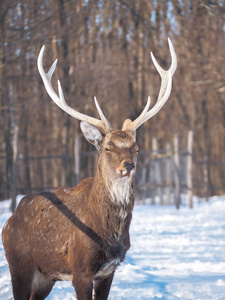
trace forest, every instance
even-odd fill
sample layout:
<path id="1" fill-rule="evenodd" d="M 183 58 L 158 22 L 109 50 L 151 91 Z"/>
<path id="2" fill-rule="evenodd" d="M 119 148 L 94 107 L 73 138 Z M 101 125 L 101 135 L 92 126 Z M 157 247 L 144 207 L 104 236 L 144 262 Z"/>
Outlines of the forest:
<path id="1" fill-rule="evenodd" d="M 67 104 L 80 112 L 99 118 L 93 100 L 95 95 L 104 113 L 114 128 L 120 128 L 126 118 L 135 119 L 143 109 L 150 94 L 153 105 L 157 99 L 160 85 L 160 78 L 150 58 L 150 50 L 165 69 L 171 66 L 167 38 L 172 40 L 178 59 L 178 66 L 173 78 L 173 86 L 170 98 L 159 114 L 138 129 L 137 140 L 142 150 L 151 149 L 153 137 L 158 139 L 160 149 L 164 149 L 173 138 L 178 133 L 181 147 L 185 147 L 188 130 L 194 131 L 193 160 L 207 163 L 207 174 L 211 195 L 225 192 L 224 180 L 225 176 L 225 0 L 152 0 L 55 0 L 31 1 L 0 0 L 0 167 L 0 200 L 11 195 L 15 172 L 14 161 L 17 160 L 17 173 L 19 193 L 33 192 L 32 187 L 70 186 L 75 184 L 74 166 L 74 146 L 76 138 L 81 136 L 79 121 L 73 119 L 62 111 L 52 102 L 47 94 L 37 69 L 37 58 L 42 45 L 45 44 L 44 67 L 46 71 L 57 57 L 58 65 L 52 80 L 54 89 L 57 90 L 57 79 L 60 79 Z M 92 157 L 82 161 L 83 178 L 96 164 Z M 82 138 L 79 145 L 83 152 L 91 152 L 95 149 Z M 194 181 L 199 172 L 195 166 L 193 177 Z M 201 194 L 201 190 L 196 188 L 195 193 Z M 45 160 L 37 159 L 44 156 Z M 44 174 L 40 180 L 39 174 Z"/>

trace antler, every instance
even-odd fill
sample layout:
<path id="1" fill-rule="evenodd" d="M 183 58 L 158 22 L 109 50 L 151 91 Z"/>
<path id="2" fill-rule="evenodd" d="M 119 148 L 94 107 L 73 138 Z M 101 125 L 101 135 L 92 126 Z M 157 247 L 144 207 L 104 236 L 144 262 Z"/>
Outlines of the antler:
<path id="1" fill-rule="evenodd" d="M 172 44 L 171 40 L 168 38 L 168 42 L 170 51 L 171 59 L 172 60 L 170 68 L 167 71 L 161 68 L 161 67 L 156 60 L 153 54 L 151 52 L 151 57 L 154 64 L 161 77 L 161 85 L 158 98 L 156 103 L 151 110 L 148 111 L 148 110 L 150 106 L 150 97 L 148 97 L 148 100 L 146 105 L 144 109 L 140 115 L 137 119 L 133 121 L 127 120 L 124 122 L 122 130 L 127 130 L 136 131 L 138 127 L 151 118 L 161 109 L 168 99 L 170 95 L 172 86 L 172 77 L 176 69 L 177 65 L 177 60 L 175 51 Z"/>
<path id="2" fill-rule="evenodd" d="M 58 82 L 58 88 L 59 96 L 57 95 L 52 86 L 51 82 L 51 78 L 55 70 L 57 63 L 57 58 L 47 73 L 45 73 L 43 66 L 43 57 L 45 49 L 45 46 L 43 46 L 39 54 L 37 62 L 38 69 L 44 83 L 46 90 L 48 94 L 51 98 L 60 108 L 73 117 L 81 121 L 85 121 L 95 126 L 100 129 L 104 134 L 108 131 L 112 130 L 112 127 L 104 115 L 97 101 L 96 97 L 94 97 L 95 104 L 99 114 L 101 120 L 99 120 L 81 113 L 70 107 L 66 104 L 61 85 L 59 79 Z"/>

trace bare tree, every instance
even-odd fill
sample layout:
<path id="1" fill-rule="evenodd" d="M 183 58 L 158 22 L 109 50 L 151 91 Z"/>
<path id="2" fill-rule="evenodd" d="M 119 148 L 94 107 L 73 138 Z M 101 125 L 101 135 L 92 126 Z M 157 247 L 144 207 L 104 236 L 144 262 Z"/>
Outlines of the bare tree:
<path id="1" fill-rule="evenodd" d="M 0 107 L 1 111 L 0 154 L 6 157 L 5 161 L 1 160 L 3 179 L 0 185 L 10 193 L 12 178 L 12 136 L 15 123 L 19 128 L 19 158 L 24 160 L 19 167 L 19 186 L 26 187 L 26 193 L 34 186 L 43 186 L 73 185 L 75 178 L 72 173 L 71 164 L 75 139 L 80 133 L 78 126 L 64 114 L 47 101 L 47 95 L 42 89 L 35 62 L 38 52 L 43 44 L 50 45 L 47 57 L 58 57 L 60 62 L 57 71 L 57 77 L 61 79 L 66 97 L 72 107 L 90 115 L 98 116 L 94 110 L 93 97 L 97 97 L 103 109 L 115 127 L 120 126 L 121 115 L 135 119 L 151 94 L 153 104 L 157 96 L 159 85 L 150 61 L 149 51 L 156 53 L 156 58 L 164 57 L 160 62 L 165 69 L 170 63 L 170 59 L 166 54 L 168 35 L 173 41 L 178 53 L 179 67 L 175 76 L 172 97 L 157 120 L 153 119 L 142 127 L 140 136 L 146 137 L 138 141 L 142 149 L 151 148 L 151 139 L 154 134 L 159 138 L 159 147 L 172 140 L 174 133 L 180 134 L 181 148 L 185 143 L 184 135 L 190 129 L 195 132 L 194 151 L 195 157 L 207 157 L 208 161 L 225 161 L 225 104 L 224 100 L 225 82 L 224 25 L 225 1 L 211 1 L 207 0 L 189 1 L 162 0 L 152 1 L 143 0 L 93 1 L 42 1 L 41 7 L 37 1 L 19 0 L 0 1 Z M 214 167 L 208 164 L 208 181 L 210 185 L 210 193 L 214 194 L 214 186 L 222 186 L 225 173 L 224 168 Z M 38 164 L 28 157 L 56 155 L 64 157 L 63 161 L 59 160 Z M 85 159 L 81 163 L 82 178 L 86 176 L 85 171 L 89 171 L 94 167 Z M 89 150 L 91 146 L 81 143 L 81 150 Z M 46 64 L 51 64 L 47 59 Z"/>

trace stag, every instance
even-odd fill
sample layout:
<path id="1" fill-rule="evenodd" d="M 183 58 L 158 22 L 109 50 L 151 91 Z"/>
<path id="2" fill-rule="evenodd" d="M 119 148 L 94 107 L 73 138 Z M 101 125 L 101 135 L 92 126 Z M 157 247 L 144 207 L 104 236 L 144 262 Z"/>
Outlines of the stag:
<path id="1" fill-rule="evenodd" d="M 127 251 L 130 246 L 129 227 L 131 222 L 135 191 L 134 186 L 134 178 L 139 147 L 136 142 L 136 131 L 141 125 L 152 117 L 163 107 L 170 95 L 172 86 L 172 77 L 177 66 L 176 55 L 172 43 L 168 38 L 171 60 L 171 67 L 166 72 L 158 63 L 151 52 L 153 62 L 161 78 L 161 85 L 158 98 L 155 105 L 150 109 L 150 96 L 141 114 L 133 122 L 129 119 L 125 120 L 121 130 L 114 130 L 104 115 L 95 97 L 94 101 L 100 117 L 100 120 L 83 114 L 73 109 L 66 104 L 60 82 L 58 80 L 58 95 L 54 90 L 51 83 L 51 79 L 56 67 L 57 59 L 46 74 L 43 68 L 43 55 L 46 47 L 44 45 L 39 53 L 37 65 L 48 95 L 60 108 L 73 117 L 81 121 L 80 127 L 85 138 L 99 150 L 99 159 L 95 178 L 88 178 L 80 182 L 75 188 L 55 188 L 36 194 L 24 196 L 14 213 L 6 223 L 3 229 L 2 236 L 6 256 L 9 266 L 11 275 L 14 300 L 41 300 L 46 298 L 51 291 L 56 281 L 71 280 L 78 300 L 102 300 L 107 299 L 116 269 L 124 259 Z"/>

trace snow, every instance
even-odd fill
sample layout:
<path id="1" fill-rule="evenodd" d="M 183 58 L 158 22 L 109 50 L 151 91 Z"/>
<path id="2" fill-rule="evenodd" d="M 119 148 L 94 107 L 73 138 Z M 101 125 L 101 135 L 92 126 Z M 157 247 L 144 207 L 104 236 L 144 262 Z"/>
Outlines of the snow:
<path id="1" fill-rule="evenodd" d="M 176 210 L 173 206 L 165 206 L 135 205 L 131 229 L 131 241 L 132 245 L 126 256 L 124 263 L 117 269 L 110 293 L 109 300 L 161 299 L 170 300 L 182 299 L 205 300 L 211 299 L 216 300 L 225 299 L 225 196 L 221 197 L 214 197 L 207 203 L 199 199 L 195 200 L 195 208 L 191 210 L 186 206 L 182 206 L 180 210 Z M 2 243 L 0 241 L 0 300 L 13 299 L 8 266 L 4 254 Z M 57 282 L 47 300 L 72 300 L 77 299 L 70 282 Z M 10 201 L 0 202 L 0 233 L 4 224 L 10 215 L 9 210 Z"/>

